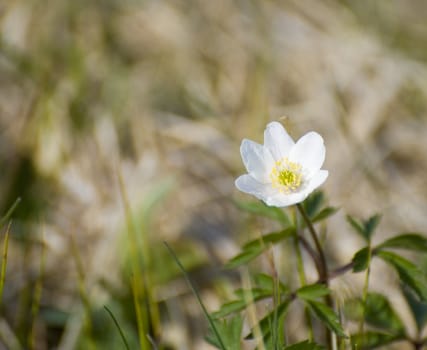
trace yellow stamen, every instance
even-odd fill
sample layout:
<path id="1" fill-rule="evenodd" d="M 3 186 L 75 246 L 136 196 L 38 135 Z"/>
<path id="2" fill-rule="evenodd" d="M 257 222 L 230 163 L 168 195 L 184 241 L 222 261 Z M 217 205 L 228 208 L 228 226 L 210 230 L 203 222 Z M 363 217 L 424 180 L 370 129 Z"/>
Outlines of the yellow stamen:
<path id="1" fill-rule="evenodd" d="M 303 178 L 301 170 L 302 168 L 300 164 L 289 161 L 286 157 L 276 162 L 270 174 L 270 178 L 272 182 L 272 186 L 280 191 L 280 192 L 289 193 L 295 192 L 302 184 Z"/>

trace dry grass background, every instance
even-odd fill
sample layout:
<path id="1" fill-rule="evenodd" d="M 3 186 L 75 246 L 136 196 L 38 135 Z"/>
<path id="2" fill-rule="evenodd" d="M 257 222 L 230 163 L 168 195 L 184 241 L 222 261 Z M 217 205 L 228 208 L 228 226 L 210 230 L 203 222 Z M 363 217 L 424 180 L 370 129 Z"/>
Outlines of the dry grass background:
<path id="1" fill-rule="evenodd" d="M 422 1 L 234 1 L 230 0 L 154 1 L 61 1 L 15 0 L 0 3 L 0 206 L 4 213 L 18 196 L 23 198 L 14 218 L 4 301 L 3 324 L 24 334 L 29 330 L 28 318 L 33 288 L 38 276 L 42 237 L 47 247 L 40 316 L 36 319 L 37 348 L 45 349 L 56 342 L 61 350 L 77 346 L 81 319 L 70 317 L 55 329 L 46 319 L 47 310 L 82 315 L 77 285 L 78 278 L 70 242 L 74 241 L 85 269 L 85 283 L 92 305 L 100 307 L 127 286 L 122 274 L 126 259 L 125 217 L 117 177 L 121 173 L 148 254 L 153 264 L 156 297 L 166 305 L 162 338 L 175 349 L 210 349 L 202 340 L 205 330 L 198 321 L 202 316 L 181 279 L 158 276 L 160 271 L 169 269 L 162 241 L 166 240 L 185 257 L 211 311 L 226 297 L 227 284 L 218 287 L 213 281 L 222 279 L 221 264 L 238 250 L 239 243 L 269 228 L 265 222 L 255 222 L 236 210 L 230 199 L 242 196 L 234 191 L 234 178 L 243 171 L 239 153 L 240 140 L 244 137 L 262 141 L 262 132 L 268 120 L 281 120 L 295 138 L 312 129 L 324 135 L 330 176 L 324 188 L 332 204 L 343 208 L 329 224 L 328 250 L 339 264 L 348 261 L 362 242 L 348 233 L 343 213 L 366 217 L 376 212 L 384 213 L 379 236 L 406 231 L 424 231 L 427 224 L 427 45 L 426 4 Z M 381 267 L 371 275 L 374 288 L 388 291 L 394 277 L 383 273 Z M 357 281 L 345 280 L 336 285 L 337 293 L 357 293 Z"/>

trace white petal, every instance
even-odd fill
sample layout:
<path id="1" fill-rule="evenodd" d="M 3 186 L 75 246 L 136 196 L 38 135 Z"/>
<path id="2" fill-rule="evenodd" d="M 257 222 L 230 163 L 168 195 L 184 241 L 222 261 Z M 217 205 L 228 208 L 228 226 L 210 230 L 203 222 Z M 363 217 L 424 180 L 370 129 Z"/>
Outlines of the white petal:
<path id="1" fill-rule="evenodd" d="M 273 168 L 274 162 L 271 154 L 267 148 L 257 143 L 250 140 L 244 139 L 241 144 L 240 150 L 242 159 L 245 166 L 247 170 L 254 178 L 263 183 L 269 182 L 269 175 L 272 168 Z"/>
<path id="2" fill-rule="evenodd" d="M 320 186 L 324 183 L 328 176 L 328 171 L 326 170 L 320 170 L 310 179 L 308 185 L 307 183 L 306 191 L 309 194 L 314 190 Z"/>
<path id="3" fill-rule="evenodd" d="M 309 171 L 309 174 L 312 174 L 321 168 L 324 162 L 325 158 L 325 148 L 324 144 L 323 139 L 318 133 L 314 132 L 309 132 L 299 139 L 295 145 L 290 152 L 289 156 L 289 160 L 293 162 L 299 163 L 305 169 Z"/>
<path id="4" fill-rule="evenodd" d="M 260 199 L 264 200 L 267 197 L 273 195 L 274 190 L 270 184 L 265 184 L 261 183 L 250 175 L 246 174 L 237 178 L 235 182 L 235 186 L 241 191 L 255 196 Z"/>
<path id="5" fill-rule="evenodd" d="M 264 144 L 270 151 L 276 161 L 288 156 L 290 151 L 295 144 L 282 125 L 278 122 L 270 122 L 267 126 L 264 132 Z"/>
<path id="6" fill-rule="evenodd" d="M 285 207 L 302 202 L 309 195 L 305 191 L 303 192 L 298 192 L 290 194 L 278 193 L 275 195 L 268 197 L 265 201 L 267 205 L 272 206 L 281 207 Z"/>

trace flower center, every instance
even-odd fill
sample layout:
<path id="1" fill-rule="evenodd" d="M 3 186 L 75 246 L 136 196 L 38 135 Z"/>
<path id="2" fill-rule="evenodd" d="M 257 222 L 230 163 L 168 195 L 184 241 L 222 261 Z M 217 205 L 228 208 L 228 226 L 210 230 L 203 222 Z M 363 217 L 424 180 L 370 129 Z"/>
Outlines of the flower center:
<path id="1" fill-rule="evenodd" d="M 286 157 L 276 162 L 270 174 L 270 178 L 272 182 L 272 187 L 277 188 L 280 192 L 287 193 L 291 193 L 296 191 L 302 185 L 303 181 L 302 168 L 300 164 L 289 161 Z"/>

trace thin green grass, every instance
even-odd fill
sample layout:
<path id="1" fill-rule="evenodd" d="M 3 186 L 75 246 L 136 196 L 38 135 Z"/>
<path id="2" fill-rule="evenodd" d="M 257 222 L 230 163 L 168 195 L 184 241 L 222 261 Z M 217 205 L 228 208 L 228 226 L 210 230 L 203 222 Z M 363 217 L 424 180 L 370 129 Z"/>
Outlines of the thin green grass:
<path id="1" fill-rule="evenodd" d="M 6 230 L 5 235 L 3 246 L 2 264 L 1 268 L 0 283 L 0 308 L 2 304 L 3 288 L 4 290 L 4 288 L 6 273 L 7 262 L 8 250 L 9 237 L 10 233 L 11 224 L 10 222 Z"/>
<path id="2" fill-rule="evenodd" d="M 0 220 L 0 227 L 1 227 L 8 221 L 15 210 L 19 204 L 22 198 L 18 197 L 10 208 L 7 212 Z"/>
<path id="3" fill-rule="evenodd" d="M 130 350 L 130 347 L 124 334 L 117 320 L 111 310 L 105 305 L 104 304 L 104 308 L 108 313 L 109 314 L 118 330 L 122 340 L 127 350 Z"/>
<path id="4" fill-rule="evenodd" d="M 5 235 L 3 246 L 2 263 L 0 277 L 0 308 L 1 310 L 3 292 L 4 288 L 6 273 L 7 263 L 8 251 L 10 231 L 11 225 L 10 221 L 6 230 Z M 7 222 L 19 204 L 22 199 L 18 197 L 10 208 L 4 216 L 0 220 L 0 228 Z"/>
<path id="5" fill-rule="evenodd" d="M 134 306 L 137 319 L 137 327 L 141 350 L 150 350 L 150 345 L 146 335 L 149 333 L 148 324 L 149 317 L 143 310 L 141 306 L 142 302 L 145 298 L 145 284 L 143 272 L 139 261 L 144 257 L 138 257 L 138 242 L 132 218 L 131 210 L 124 183 L 120 170 L 118 168 L 117 175 L 118 173 L 119 188 L 124 208 L 124 211 L 129 238 L 132 274 L 131 279 L 131 287 L 132 289 Z"/>
<path id="6" fill-rule="evenodd" d="M 220 345 L 222 350 L 227 350 L 217 328 L 214 322 L 206 308 L 198 292 L 191 281 L 184 267 L 179 260 L 172 248 L 165 242 L 163 242 L 171 255 L 175 261 L 177 265 L 183 274 L 186 281 L 193 293 L 196 297 L 198 302 L 212 329 L 215 334 Z"/>

